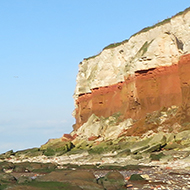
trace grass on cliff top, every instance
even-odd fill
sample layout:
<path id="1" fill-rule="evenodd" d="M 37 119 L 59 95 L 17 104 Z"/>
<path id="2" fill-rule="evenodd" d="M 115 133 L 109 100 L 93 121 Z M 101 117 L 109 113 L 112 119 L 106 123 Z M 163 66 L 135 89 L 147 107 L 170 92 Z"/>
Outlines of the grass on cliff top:
<path id="1" fill-rule="evenodd" d="M 114 48 L 123 44 L 129 41 L 128 40 L 127 38 L 126 40 L 125 40 L 121 42 L 114 43 L 110 44 L 107 46 L 103 48 L 103 50 L 108 49 Z"/>
<path id="2" fill-rule="evenodd" d="M 154 28 L 165 24 L 170 22 L 171 19 L 176 17 L 177 16 L 187 13 L 189 10 L 190 12 L 190 7 L 188 7 L 188 8 L 183 11 L 182 11 L 171 17 L 163 20 L 164 21 L 158 22 L 158 23 L 151 26 L 146 27 L 141 30 L 140 31 L 136 33 L 131 36 L 132 37 L 138 34 L 149 31 L 149 30 Z"/>
<path id="3" fill-rule="evenodd" d="M 114 48 L 123 44 L 129 41 L 128 40 L 127 38 L 126 40 L 125 40 L 121 42 L 112 43 L 105 47 L 103 49 L 99 54 L 93 56 L 87 57 L 89 58 L 84 58 L 84 60 L 88 60 L 96 57 L 100 55 L 103 50 Z"/>
<path id="4" fill-rule="evenodd" d="M 171 18 L 175 18 L 177 16 L 187 13 L 189 10 L 190 12 L 190 7 L 189 7 L 183 11 L 180 12 L 170 18 L 168 18 L 152 26 L 149 26 L 144 28 L 138 32 L 132 35 L 130 38 L 142 33 L 149 31 L 149 30 L 154 28 L 165 24 L 170 22 Z M 106 49 L 109 49 L 114 48 L 129 41 L 129 39 L 128 39 L 124 40 L 125 41 L 109 44 L 108 46 L 104 47 L 102 51 Z M 93 56 L 87 57 L 89 58 L 84 58 L 84 60 L 88 60 L 96 57 L 101 54 L 101 52 L 98 54 Z"/>

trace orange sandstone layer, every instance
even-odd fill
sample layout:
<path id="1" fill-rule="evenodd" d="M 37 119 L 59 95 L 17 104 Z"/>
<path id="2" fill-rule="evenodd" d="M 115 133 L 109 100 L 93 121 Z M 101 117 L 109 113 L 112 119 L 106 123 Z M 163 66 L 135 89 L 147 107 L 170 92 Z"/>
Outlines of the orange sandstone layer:
<path id="1" fill-rule="evenodd" d="M 74 126 L 74 130 L 76 130 L 83 124 L 84 124 L 93 113 L 98 116 L 108 117 L 114 114 L 119 112 L 121 115 L 121 120 L 128 118 L 139 119 L 143 117 L 148 113 L 158 110 L 164 107 L 168 107 L 174 105 L 179 106 L 183 105 L 187 107 L 190 107 L 190 54 L 181 57 L 178 63 L 171 66 L 165 66 L 146 70 L 136 71 L 135 76 L 127 77 L 124 82 L 121 82 L 113 85 L 92 89 L 92 93 L 81 94 L 76 101 L 77 105 L 75 119 L 76 117 L 76 123 Z M 188 113 L 190 119 L 190 108 Z"/>

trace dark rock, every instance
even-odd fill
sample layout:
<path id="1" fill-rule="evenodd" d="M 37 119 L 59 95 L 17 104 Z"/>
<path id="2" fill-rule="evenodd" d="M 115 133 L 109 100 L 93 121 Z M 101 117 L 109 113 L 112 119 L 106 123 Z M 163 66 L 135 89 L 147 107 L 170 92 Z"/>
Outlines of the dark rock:
<path id="1" fill-rule="evenodd" d="M 14 165 L 12 162 L 0 162 L 0 171 L 2 172 L 6 171 L 4 170 L 14 169 L 15 166 Z"/>
<path id="2" fill-rule="evenodd" d="M 113 171 L 115 172 L 109 172 L 105 177 L 109 180 L 113 180 L 111 179 L 118 180 L 124 180 L 124 178 L 122 174 L 117 171 Z"/>
<path id="3" fill-rule="evenodd" d="M 14 155 L 14 154 L 13 150 L 9 150 L 11 151 L 8 151 L 2 154 L 0 154 L 0 159 L 3 159 L 8 158 L 12 155 Z"/>
<path id="4" fill-rule="evenodd" d="M 96 190 L 103 190 L 103 187 L 100 185 L 96 183 L 96 179 L 93 173 L 89 171 L 82 171 L 78 170 L 74 171 L 70 170 L 64 170 L 62 171 L 54 171 L 44 176 L 41 176 L 36 179 L 38 181 L 49 181 L 64 182 L 68 182 L 71 184 L 72 184 L 76 185 L 85 190 L 91 190 L 89 189 Z"/>
<path id="5" fill-rule="evenodd" d="M 121 151 L 117 154 L 117 157 L 125 157 L 131 154 L 131 150 L 130 149 L 126 149 Z"/>
<path id="6" fill-rule="evenodd" d="M 98 179 L 97 182 L 98 184 L 103 185 L 104 189 L 115 190 L 121 189 L 124 185 L 125 183 L 124 184 L 124 179 L 123 175 L 118 172 L 119 171 L 113 171 L 115 172 L 110 172 L 105 175 L 105 176 Z"/>
<path id="7" fill-rule="evenodd" d="M 31 149 L 27 149 L 15 152 L 15 156 L 18 157 L 20 157 L 22 155 L 29 156 L 27 157 L 32 157 L 39 156 L 43 154 L 43 151 L 39 151 L 41 150 L 38 148 L 29 148 Z"/>
<path id="8" fill-rule="evenodd" d="M 165 146 L 164 147 L 165 150 L 170 150 L 183 148 L 185 147 L 180 144 L 176 142 L 170 142 Z"/>
<path id="9" fill-rule="evenodd" d="M 65 170 L 63 171 L 54 171 L 44 176 L 39 177 L 38 179 L 41 180 L 59 181 L 71 180 L 76 179 L 92 181 L 95 180 L 95 177 L 93 173 L 92 172 L 76 170 L 76 171 L 69 170 Z"/>
<path id="10" fill-rule="evenodd" d="M 3 173 L 5 174 L 0 174 L 0 183 L 16 183 L 17 179 L 13 176 L 10 174 L 9 174 Z"/>
<path id="11" fill-rule="evenodd" d="M 151 161 L 159 161 L 162 157 L 167 156 L 161 152 L 162 153 L 157 154 L 153 154 L 153 153 L 150 155 Z"/>
<path id="12" fill-rule="evenodd" d="M 17 183 L 20 183 L 18 184 L 23 183 L 28 183 L 32 181 L 32 178 L 26 176 L 22 176 L 17 179 Z"/>
<path id="13" fill-rule="evenodd" d="M 129 181 L 146 181 L 146 179 L 145 179 L 139 174 L 132 174 L 130 177 Z"/>

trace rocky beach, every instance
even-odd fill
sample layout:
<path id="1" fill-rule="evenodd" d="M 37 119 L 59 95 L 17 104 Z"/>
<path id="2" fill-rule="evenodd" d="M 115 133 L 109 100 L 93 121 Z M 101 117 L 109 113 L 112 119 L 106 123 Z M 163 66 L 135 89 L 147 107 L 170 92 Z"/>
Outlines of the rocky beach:
<path id="1" fill-rule="evenodd" d="M 30 157 L 26 156 L 16 157 L 12 151 L 11 156 L 0 161 L 0 166 L 1 171 L 0 174 L 0 182 L 1 184 L 0 189 L 15 189 L 13 190 L 22 189 L 29 189 L 33 190 L 44 189 L 106 189 L 114 190 L 121 189 L 156 189 L 154 190 L 163 189 L 167 190 L 180 189 L 190 189 L 190 161 L 189 151 L 177 151 L 171 150 L 165 151 L 163 150 L 158 153 L 146 154 L 146 158 L 142 159 L 143 156 L 139 155 L 133 155 L 128 158 L 124 157 L 116 160 L 113 154 L 100 155 L 92 157 L 86 153 L 82 153 L 74 155 L 54 156 L 50 157 L 44 156 Z"/>

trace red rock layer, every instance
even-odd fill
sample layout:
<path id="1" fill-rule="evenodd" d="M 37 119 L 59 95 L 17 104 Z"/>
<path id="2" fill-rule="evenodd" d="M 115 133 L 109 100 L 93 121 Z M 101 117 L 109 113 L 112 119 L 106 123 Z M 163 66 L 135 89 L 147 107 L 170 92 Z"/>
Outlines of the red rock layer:
<path id="1" fill-rule="evenodd" d="M 190 54 L 181 57 L 180 61 L 176 64 L 171 66 L 167 66 L 145 70 L 137 71 L 134 76 L 128 78 L 123 82 L 109 86 L 92 89 L 92 93 L 83 94 L 75 101 L 79 108 L 76 108 L 76 123 L 73 129 L 77 130 L 82 124 L 86 122 L 93 113 L 98 116 L 108 117 L 118 112 L 122 115 L 122 119 L 128 118 L 139 119 L 146 115 L 145 114 L 153 111 L 158 110 L 164 107 L 168 107 L 174 105 L 180 106 L 186 104 L 189 108 L 189 118 L 190 116 Z"/>

